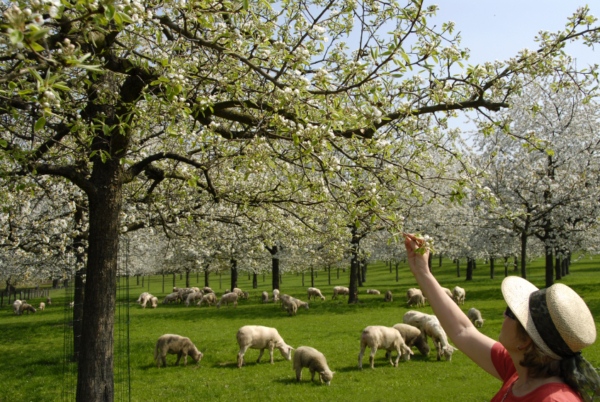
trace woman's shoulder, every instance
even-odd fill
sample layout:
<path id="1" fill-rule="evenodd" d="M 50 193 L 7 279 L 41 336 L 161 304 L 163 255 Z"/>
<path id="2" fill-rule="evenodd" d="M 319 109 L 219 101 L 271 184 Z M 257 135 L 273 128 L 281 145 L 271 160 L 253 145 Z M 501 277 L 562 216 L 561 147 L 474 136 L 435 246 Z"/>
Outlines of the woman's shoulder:
<path id="1" fill-rule="evenodd" d="M 545 402 L 578 402 L 582 401 L 579 395 L 570 387 L 566 384 L 562 383 L 548 383 L 539 387 L 527 395 L 526 394 L 527 400 Z"/>

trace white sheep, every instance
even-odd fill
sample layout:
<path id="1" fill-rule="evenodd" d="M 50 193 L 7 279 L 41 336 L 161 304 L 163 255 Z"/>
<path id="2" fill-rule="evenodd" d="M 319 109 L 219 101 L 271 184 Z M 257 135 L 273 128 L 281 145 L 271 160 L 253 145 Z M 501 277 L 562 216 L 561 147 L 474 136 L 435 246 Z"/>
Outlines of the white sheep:
<path id="1" fill-rule="evenodd" d="M 293 360 L 293 368 L 296 372 L 296 378 L 298 382 L 301 380 L 303 368 L 308 368 L 311 374 L 311 381 L 314 381 L 315 373 L 318 373 L 321 383 L 325 382 L 329 386 L 335 372 L 332 372 L 329 368 L 325 356 L 317 350 L 311 347 L 301 346 L 296 349 Z"/>
<path id="2" fill-rule="evenodd" d="M 244 293 L 241 289 L 237 288 L 233 288 L 232 293 L 236 293 L 237 294 L 239 298 L 243 298 L 244 297 Z"/>
<path id="3" fill-rule="evenodd" d="M 202 298 L 197 304 L 199 306 L 200 306 L 205 303 L 208 305 L 206 306 L 214 305 L 218 304 L 217 303 L 216 295 L 213 293 L 206 293 Z"/>
<path id="4" fill-rule="evenodd" d="M 18 300 L 14 300 L 13 305 L 13 313 L 18 315 L 19 313 L 19 309 L 22 303 L 23 303 L 22 301 L 17 299 Z"/>
<path id="5" fill-rule="evenodd" d="M 205 286 L 202 290 L 204 294 L 209 293 L 214 293 L 214 292 L 211 288 L 206 286 L 206 288 Z"/>
<path id="6" fill-rule="evenodd" d="M 389 290 L 385 292 L 384 301 L 387 302 L 393 302 L 393 295 L 391 291 Z"/>
<path id="7" fill-rule="evenodd" d="M 310 301 L 312 295 L 314 301 L 315 298 L 318 297 L 322 300 L 325 300 L 325 296 L 323 296 L 319 288 L 310 287 L 307 289 L 308 299 Z"/>
<path id="8" fill-rule="evenodd" d="M 158 308 L 157 307 L 158 302 L 158 298 L 156 297 L 152 297 L 151 300 L 151 307 L 154 309 Z"/>
<path id="9" fill-rule="evenodd" d="M 189 289 L 194 292 L 200 292 L 200 289 L 197 287 L 190 287 Z"/>
<path id="10" fill-rule="evenodd" d="M 238 294 L 233 292 L 225 294 L 224 294 L 219 301 L 216 306 L 219 309 L 224 302 L 228 307 L 229 303 L 233 303 L 235 309 L 235 307 L 237 307 Z"/>
<path id="11" fill-rule="evenodd" d="M 262 302 L 264 303 L 268 303 L 269 301 L 269 296 L 268 292 L 264 291 L 262 293 Z"/>
<path id="12" fill-rule="evenodd" d="M 467 315 L 474 325 L 479 328 L 483 326 L 485 319 L 482 319 L 481 312 L 475 308 L 471 308 L 470 310 L 469 308 Z"/>
<path id="13" fill-rule="evenodd" d="M 284 294 L 282 295 L 281 295 L 280 299 L 282 306 L 282 310 L 286 310 L 286 302 L 289 302 L 290 298 L 291 300 L 292 298 L 290 295 Z"/>
<path id="14" fill-rule="evenodd" d="M 418 293 L 412 295 L 408 302 L 408 306 L 412 306 L 416 305 L 416 307 L 420 307 L 425 306 L 425 299 L 423 295 Z"/>
<path id="15" fill-rule="evenodd" d="M 236 335 L 238 344 L 240 348 L 237 358 L 237 367 L 240 368 L 245 364 L 244 355 L 248 349 L 260 349 L 260 353 L 256 363 L 259 363 L 265 349 L 269 349 L 270 359 L 270 363 L 274 365 L 273 356 L 273 351 L 276 347 L 287 361 L 291 360 L 293 348 L 285 343 L 283 339 L 275 328 L 260 326 L 250 325 L 241 327 Z"/>
<path id="16" fill-rule="evenodd" d="M 69 307 L 72 308 L 74 308 L 74 301 L 73 301 L 69 303 Z"/>
<path id="17" fill-rule="evenodd" d="M 164 368 L 167 366 L 166 361 L 166 354 L 177 354 L 178 356 L 175 364 L 177 367 L 182 356 L 184 357 L 184 366 L 187 366 L 187 359 L 188 353 L 197 363 L 202 359 L 203 355 L 196 347 L 189 338 L 171 334 L 167 334 L 160 336 L 156 344 L 154 354 L 154 358 L 157 362 L 157 367 L 160 367 L 161 360 Z"/>
<path id="18" fill-rule="evenodd" d="M 152 302 L 151 301 L 154 296 L 146 292 L 142 299 L 141 303 L 141 307 L 145 309 L 148 302 Z M 140 297 L 142 297 L 141 295 Z"/>
<path id="19" fill-rule="evenodd" d="M 454 301 L 459 305 L 464 305 L 466 293 L 465 289 L 462 288 L 458 286 L 457 286 L 453 288 L 452 292 Z"/>
<path id="20" fill-rule="evenodd" d="M 51 304 L 52 306 L 52 299 L 49 297 L 47 297 L 46 304 L 50 306 Z"/>
<path id="21" fill-rule="evenodd" d="M 26 311 L 29 316 L 29 312 L 36 313 L 36 309 L 32 306 L 29 304 L 23 302 L 19 307 L 18 315 L 21 315 Z"/>
<path id="22" fill-rule="evenodd" d="M 380 295 L 380 291 L 375 289 L 367 289 L 366 293 L 369 294 L 376 295 Z"/>
<path id="23" fill-rule="evenodd" d="M 136 301 L 137 304 L 141 304 L 146 296 L 150 294 L 148 292 L 144 292 L 141 294 L 140 295 Z"/>
<path id="24" fill-rule="evenodd" d="M 248 291 L 244 291 L 243 294 L 243 298 L 247 300 L 249 299 L 249 293 Z"/>
<path id="25" fill-rule="evenodd" d="M 411 288 L 407 290 L 407 301 L 410 301 L 413 296 L 417 294 L 423 295 L 422 291 L 419 289 L 415 288 Z"/>
<path id="26" fill-rule="evenodd" d="M 405 343 L 399 331 L 393 328 L 389 328 L 384 326 L 368 326 L 362 331 L 360 344 L 361 346 L 358 362 L 359 369 L 362 369 L 362 361 L 366 347 L 368 346 L 371 350 L 369 359 L 372 370 L 374 367 L 374 356 L 379 348 L 390 351 L 397 351 L 397 357 L 395 362 L 392 362 L 392 357 L 390 353 L 390 363 L 393 366 L 397 366 L 401 355 L 405 361 L 409 360 L 413 352 Z"/>
<path id="27" fill-rule="evenodd" d="M 46 304 L 44 302 L 40 302 L 38 309 L 41 311 L 44 311 L 45 309 Z"/>
<path id="28" fill-rule="evenodd" d="M 172 293 L 168 295 L 167 295 L 163 301 L 162 300 L 162 304 L 167 304 L 173 302 L 178 303 L 181 298 L 180 293 Z"/>
<path id="29" fill-rule="evenodd" d="M 292 297 L 289 297 L 289 298 L 283 301 L 283 305 L 286 310 L 287 310 L 289 315 L 291 316 L 295 316 L 299 308 L 303 307 L 308 310 L 310 308 L 309 307 L 308 303 Z"/>
<path id="30" fill-rule="evenodd" d="M 280 291 L 277 289 L 273 289 L 273 302 L 275 303 L 279 301 L 280 297 Z"/>
<path id="31" fill-rule="evenodd" d="M 452 299 L 453 299 L 452 291 L 450 289 L 443 287 L 442 288 L 442 289 L 448 296 L 449 297 Z"/>
<path id="32" fill-rule="evenodd" d="M 415 310 L 411 310 L 404 314 L 403 319 L 403 323 L 413 326 L 417 328 L 423 332 L 423 327 L 425 322 L 432 317 L 435 318 L 435 316 L 429 315 Z"/>
<path id="33" fill-rule="evenodd" d="M 435 316 L 429 316 L 432 317 L 425 321 L 423 329 L 423 335 L 426 341 L 428 335 L 432 338 L 435 347 L 437 351 L 437 361 L 441 360 L 441 356 L 444 356 L 445 360 L 450 361 L 455 348 L 451 346 L 448 342 L 447 336 L 441 325 L 438 320 Z"/>
<path id="34" fill-rule="evenodd" d="M 203 295 L 202 292 L 198 291 L 199 292 L 194 292 L 187 295 L 186 301 L 185 303 L 186 307 L 188 307 L 192 304 L 193 304 L 195 300 L 202 299 Z"/>
<path id="35" fill-rule="evenodd" d="M 430 348 L 426 340 L 422 335 L 422 331 L 413 326 L 407 324 L 399 323 L 392 327 L 399 331 L 403 338 L 406 345 L 409 347 L 416 346 L 422 355 L 427 356 L 430 352 Z"/>
<path id="36" fill-rule="evenodd" d="M 336 299 L 338 295 L 343 296 L 348 296 L 349 294 L 349 289 L 346 287 L 339 286 L 335 286 L 333 289 L 333 295 L 332 299 Z"/>

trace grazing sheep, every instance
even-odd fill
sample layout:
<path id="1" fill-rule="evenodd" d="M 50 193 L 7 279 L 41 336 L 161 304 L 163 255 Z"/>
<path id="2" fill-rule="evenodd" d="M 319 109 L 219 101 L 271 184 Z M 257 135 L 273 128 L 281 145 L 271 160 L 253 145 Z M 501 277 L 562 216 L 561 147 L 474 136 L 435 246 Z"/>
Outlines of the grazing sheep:
<path id="1" fill-rule="evenodd" d="M 322 384 L 324 382 L 329 386 L 335 372 L 332 372 L 329 368 L 325 356 L 317 350 L 311 347 L 301 346 L 296 349 L 293 360 L 293 368 L 296 372 L 296 378 L 298 382 L 301 380 L 302 374 L 302 370 L 304 367 L 309 368 L 311 375 L 311 381 L 314 381 L 315 373 L 319 373 L 319 377 Z"/>
<path id="2" fill-rule="evenodd" d="M 333 295 L 332 299 L 336 299 L 338 295 L 343 296 L 348 296 L 349 294 L 349 289 L 346 287 L 339 286 L 335 286 L 333 289 Z"/>
<path id="3" fill-rule="evenodd" d="M 199 292 L 194 292 L 187 295 L 186 301 L 185 303 L 186 307 L 188 307 L 196 301 L 194 300 L 202 299 L 203 295 L 202 292 L 198 291 Z"/>
<path id="4" fill-rule="evenodd" d="M 286 302 L 289 302 L 290 299 L 292 299 L 292 297 L 286 294 L 282 294 L 284 295 L 281 295 L 280 299 L 282 306 L 282 310 L 286 310 Z"/>
<path id="5" fill-rule="evenodd" d="M 284 307 L 288 312 L 290 316 L 294 315 L 295 316 L 297 312 L 298 308 L 304 307 L 308 311 L 309 307 L 308 303 L 292 297 L 290 297 L 290 298 L 283 301 L 283 305 Z"/>
<path id="6" fill-rule="evenodd" d="M 379 295 L 380 295 L 380 291 L 375 289 L 367 289 L 366 293 L 368 294 Z"/>
<path id="7" fill-rule="evenodd" d="M 262 293 L 262 302 L 264 303 L 268 303 L 269 301 L 269 296 L 268 292 L 264 291 Z"/>
<path id="8" fill-rule="evenodd" d="M 171 334 L 167 334 L 160 336 L 156 344 L 154 354 L 154 359 L 157 363 L 157 367 L 160 368 L 160 363 L 162 360 L 163 367 L 167 367 L 166 360 L 166 354 L 177 354 L 178 356 L 175 364 L 177 367 L 182 356 L 184 357 L 184 366 L 187 366 L 187 359 L 188 353 L 196 362 L 200 362 L 203 356 L 194 345 L 189 338 Z"/>
<path id="9" fill-rule="evenodd" d="M 32 306 L 26 303 L 22 303 L 19 307 L 18 315 L 21 315 L 26 311 L 29 316 L 29 312 L 36 313 L 36 309 Z"/>
<path id="10" fill-rule="evenodd" d="M 13 303 L 13 313 L 18 315 L 19 313 L 19 309 L 23 301 L 16 299 Z"/>
<path id="11" fill-rule="evenodd" d="M 74 301 L 73 301 L 69 303 L 69 307 L 72 308 L 74 308 Z"/>
<path id="12" fill-rule="evenodd" d="M 214 293 L 214 291 L 209 287 L 204 287 L 202 290 L 204 294 L 209 293 Z"/>
<path id="13" fill-rule="evenodd" d="M 216 295 L 213 293 L 207 293 L 209 294 L 205 294 L 197 305 L 200 306 L 205 303 L 208 305 L 206 306 L 214 305 L 218 304 L 217 303 Z"/>
<path id="14" fill-rule="evenodd" d="M 452 299 L 453 299 L 452 291 L 450 289 L 443 287 L 442 286 L 442 290 Z"/>
<path id="15" fill-rule="evenodd" d="M 148 302 L 152 302 L 151 301 L 154 296 L 148 293 L 146 293 L 141 302 L 141 307 L 145 309 Z"/>
<path id="16" fill-rule="evenodd" d="M 413 295 L 412 296 L 408 302 L 408 306 L 412 306 L 416 305 L 417 309 L 419 307 L 425 306 L 425 299 L 423 295 L 418 293 L 417 293 Z"/>
<path id="17" fill-rule="evenodd" d="M 472 308 L 468 310 L 468 314 L 467 315 L 468 317 L 477 328 L 479 328 L 483 326 L 483 321 L 484 323 L 485 319 L 482 319 L 481 312 L 474 308 Z"/>
<path id="18" fill-rule="evenodd" d="M 422 332 L 417 328 L 413 326 L 406 324 L 399 323 L 393 326 L 396 330 L 400 332 L 407 346 L 409 347 L 416 346 L 420 353 L 427 357 L 430 352 L 430 348 L 427 342 L 422 335 Z"/>
<path id="19" fill-rule="evenodd" d="M 325 300 L 325 296 L 323 296 L 319 288 L 310 287 L 307 289 L 308 299 L 310 301 L 312 295 L 314 301 L 315 298 L 318 297 L 322 300 Z"/>
<path id="20" fill-rule="evenodd" d="M 181 298 L 180 294 L 178 293 L 172 293 L 168 295 L 167 295 L 163 301 L 162 300 L 162 304 L 167 304 L 173 302 L 178 303 Z"/>
<path id="21" fill-rule="evenodd" d="M 243 298 L 247 300 L 249 299 L 249 293 L 248 291 L 244 291 L 243 294 Z"/>
<path id="22" fill-rule="evenodd" d="M 227 288 L 224 292 L 224 294 L 227 294 L 232 292 L 228 289 Z"/>
<path id="23" fill-rule="evenodd" d="M 411 310 L 404 314 L 403 319 L 403 323 L 413 326 L 417 328 L 423 332 L 423 327 L 425 322 L 432 317 L 435 318 L 435 316 L 426 314 L 418 311 Z"/>
<path id="24" fill-rule="evenodd" d="M 275 303 L 279 301 L 280 297 L 280 291 L 277 289 L 273 289 L 273 302 Z"/>
<path id="25" fill-rule="evenodd" d="M 374 356 L 379 348 L 390 351 L 397 351 L 397 357 L 395 363 L 392 360 L 391 352 L 389 357 L 391 366 L 397 366 L 401 355 L 405 361 L 409 360 L 413 352 L 405 343 L 399 331 L 393 328 L 389 328 L 384 326 L 368 326 L 362 331 L 361 338 L 361 349 L 359 355 L 358 363 L 359 369 L 362 369 L 362 361 L 365 350 L 368 345 L 371 350 L 369 359 L 372 370 L 374 367 Z"/>
<path id="26" fill-rule="evenodd" d="M 453 288 L 452 292 L 454 301 L 459 305 L 464 305 L 466 293 L 465 289 L 462 288 L 458 286 L 457 286 Z"/>
<path id="27" fill-rule="evenodd" d="M 235 307 L 237 307 L 238 294 L 236 293 L 231 292 L 231 293 L 224 294 L 219 301 L 216 306 L 219 309 L 224 302 L 228 307 L 229 303 L 233 303 L 235 309 Z"/>
<path id="28" fill-rule="evenodd" d="M 387 302 L 393 302 L 393 296 L 391 291 L 389 290 L 385 292 L 384 301 Z"/>
<path id="29" fill-rule="evenodd" d="M 245 364 L 244 355 L 249 348 L 254 349 L 260 349 L 260 353 L 256 363 L 259 363 L 265 349 L 269 349 L 270 359 L 270 363 L 274 365 L 273 356 L 273 351 L 276 347 L 287 361 L 291 360 L 293 348 L 286 344 L 275 328 L 260 326 L 249 325 L 240 328 L 236 336 L 240 350 L 237 356 L 237 367 L 240 368 Z"/>
<path id="30" fill-rule="evenodd" d="M 52 306 L 52 299 L 49 297 L 47 297 L 46 304 L 50 306 L 51 304 Z"/>
<path id="31" fill-rule="evenodd" d="M 200 292 L 200 289 L 197 287 L 190 287 L 189 289 L 194 292 Z"/>
<path id="32" fill-rule="evenodd" d="M 156 297 L 152 297 L 151 300 L 151 306 L 153 309 L 157 308 L 158 300 L 158 298 Z"/>
<path id="33" fill-rule="evenodd" d="M 40 304 L 38 308 L 40 311 L 44 311 L 45 310 L 45 306 L 46 306 L 44 302 L 40 302 Z"/>
<path id="34" fill-rule="evenodd" d="M 423 336 L 426 341 L 427 336 L 431 337 L 433 341 L 437 351 L 437 360 L 440 361 L 443 354 L 445 360 L 450 361 L 455 348 L 449 345 L 446 334 L 438 320 L 435 316 L 431 316 L 434 317 L 425 321 L 423 331 Z"/>
<path id="35" fill-rule="evenodd" d="M 236 293 L 237 294 L 239 298 L 243 298 L 244 294 L 244 293 L 241 289 L 237 288 L 233 288 L 232 293 Z"/>
<path id="36" fill-rule="evenodd" d="M 146 296 L 150 294 L 147 292 L 143 292 L 136 301 L 137 304 L 141 304 Z"/>
<path id="37" fill-rule="evenodd" d="M 411 288 L 407 290 L 407 301 L 410 301 L 413 296 L 417 294 L 423 295 L 422 291 L 419 289 L 415 288 Z"/>

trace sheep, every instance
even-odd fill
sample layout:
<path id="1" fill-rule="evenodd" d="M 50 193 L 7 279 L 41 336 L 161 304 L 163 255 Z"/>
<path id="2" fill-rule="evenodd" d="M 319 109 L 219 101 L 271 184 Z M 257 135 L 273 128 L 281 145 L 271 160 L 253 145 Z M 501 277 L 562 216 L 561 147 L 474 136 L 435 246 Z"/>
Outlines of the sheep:
<path id="1" fill-rule="evenodd" d="M 74 301 L 73 301 L 69 303 L 69 307 L 72 308 L 74 308 Z"/>
<path id="2" fill-rule="evenodd" d="M 296 372 L 296 378 L 298 382 L 301 380 L 302 374 L 302 370 L 304 367 L 309 368 L 311 375 L 311 381 L 314 381 L 315 373 L 319 373 L 319 377 L 322 384 L 324 381 L 328 387 L 335 373 L 329 369 L 325 356 L 317 350 L 311 347 L 301 346 L 296 349 L 293 360 L 293 368 Z"/>
<path id="3" fill-rule="evenodd" d="M 403 317 L 403 323 L 413 326 L 417 328 L 423 332 L 423 327 L 425 322 L 432 317 L 435 318 L 435 316 L 430 315 L 417 311 L 411 310 L 406 313 Z"/>
<path id="4" fill-rule="evenodd" d="M 399 331 L 408 347 L 416 346 L 420 353 L 427 357 L 430 352 L 430 348 L 426 340 L 422 335 L 422 332 L 417 328 L 413 326 L 406 324 L 400 323 L 393 326 L 397 331 Z"/>
<path id="5" fill-rule="evenodd" d="M 423 295 L 418 293 L 412 295 L 411 299 L 408 301 L 408 305 L 411 306 L 417 305 L 415 306 L 417 307 L 421 307 L 425 305 L 425 299 Z"/>
<path id="6" fill-rule="evenodd" d="M 224 302 L 228 307 L 229 303 L 233 303 L 235 309 L 235 307 L 237 307 L 238 294 L 236 293 L 231 292 L 231 293 L 224 294 L 219 301 L 216 306 L 219 309 Z"/>
<path id="7" fill-rule="evenodd" d="M 186 301 L 185 303 L 186 307 L 188 307 L 192 304 L 193 304 L 195 300 L 200 299 L 202 299 L 203 295 L 202 292 L 198 291 L 199 292 L 194 292 L 187 295 Z"/>
<path id="8" fill-rule="evenodd" d="M 248 291 L 244 291 L 243 294 L 243 298 L 247 300 L 249 299 L 249 293 Z"/>
<path id="9" fill-rule="evenodd" d="M 466 292 L 463 288 L 457 286 L 453 288 L 452 292 L 454 301 L 459 305 L 464 305 Z"/>
<path id="10" fill-rule="evenodd" d="M 13 303 L 13 313 L 18 315 L 19 309 L 22 303 L 23 303 L 22 301 L 17 299 Z"/>
<path id="11" fill-rule="evenodd" d="M 429 316 L 433 317 L 425 321 L 422 333 L 426 342 L 427 336 L 431 337 L 433 341 L 437 351 L 437 360 L 440 361 L 443 354 L 445 360 L 450 361 L 455 348 L 449 345 L 448 341 L 447 336 L 441 325 L 438 320 L 435 316 Z"/>
<path id="12" fill-rule="evenodd" d="M 368 326 L 362 331 L 360 344 L 361 348 L 358 361 L 358 366 L 362 371 L 362 361 L 365 350 L 368 345 L 371 350 L 369 359 L 372 370 L 374 367 L 374 358 L 376 351 L 380 348 L 390 351 L 397 351 L 397 357 L 395 363 L 392 360 L 391 352 L 389 357 L 391 366 L 397 366 L 401 355 L 405 361 L 409 360 L 413 352 L 405 343 L 399 331 L 393 328 L 389 328 L 384 326 Z"/>
<path id="13" fill-rule="evenodd" d="M 206 306 L 215 305 L 217 304 L 216 296 L 214 293 L 207 293 L 209 294 L 205 294 L 197 305 L 200 306 L 205 303 L 208 305 Z"/>
<path id="14" fill-rule="evenodd" d="M 479 328 L 483 326 L 483 321 L 484 323 L 485 319 L 482 319 L 481 312 L 475 308 L 471 308 L 470 310 L 469 308 L 467 315 L 474 325 Z"/>
<path id="15" fill-rule="evenodd" d="M 189 289 L 194 292 L 200 292 L 200 289 L 197 287 L 190 287 Z"/>
<path id="16" fill-rule="evenodd" d="M 269 296 L 268 292 L 264 291 L 262 293 L 262 302 L 264 303 L 268 303 L 269 301 Z"/>
<path id="17" fill-rule="evenodd" d="M 40 311 L 44 311 L 45 310 L 45 306 L 46 306 L 44 302 L 40 302 L 40 304 L 38 308 Z"/>
<path id="18" fill-rule="evenodd" d="M 380 295 L 380 291 L 375 289 L 367 289 L 366 293 L 368 294 L 379 295 Z"/>
<path id="19" fill-rule="evenodd" d="M 333 295 L 332 299 L 336 299 L 338 295 L 342 296 L 346 296 L 349 295 L 349 289 L 346 287 L 339 286 L 335 286 L 333 289 Z"/>
<path id="20" fill-rule="evenodd" d="M 35 313 L 36 313 L 36 309 L 32 306 L 26 303 L 22 303 L 19 307 L 18 315 L 22 315 L 25 311 L 27 311 L 28 316 L 30 312 Z"/>
<path id="21" fill-rule="evenodd" d="M 280 291 L 277 289 L 273 289 L 273 302 L 275 303 L 279 301 L 280 297 Z"/>
<path id="22" fill-rule="evenodd" d="M 137 304 L 141 304 L 146 296 L 150 294 L 148 292 L 144 292 L 141 294 L 140 295 L 136 301 Z"/>
<path id="23" fill-rule="evenodd" d="M 167 304 L 171 302 L 176 302 L 177 304 L 181 297 L 179 293 L 172 293 L 168 295 L 164 297 L 166 298 L 162 301 L 162 304 Z"/>
<path id="24" fill-rule="evenodd" d="M 47 297 L 46 304 L 50 306 L 51 304 L 52 306 L 52 299 L 49 297 Z"/>
<path id="25" fill-rule="evenodd" d="M 178 356 L 175 364 L 177 367 L 182 356 L 184 357 L 184 366 L 187 366 L 187 360 L 188 354 L 198 363 L 202 360 L 203 355 L 196 347 L 189 338 L 171 334 L 167 334 L 160 336 L 156 344 L 154 352 L 154 359 L 157 363 L 157 367 L 160 368 L 160 363 L 162 360 L 163 367 L 167 367 L 166 360 L 166 354 L 177 354 Z"/>
<path id="26" fill-rule="evenodd" d="M 387 302 L 393 302 L 393 296 L 391 291 L 389 290 L 385 292 L 384 301 Z"/>
<path id="27" fill-rule="evenodd" d="M 151 306 L 153 309 L 157 308 L 158 300 L 158 298 L 156 297 L 152 297 L 151 300 Z"/>
<path id="28" fill-rule="evenodd" d="M 244 293 L 241 289 L 237 288 L 233 288 L 232 293 L 236 293 L 237 294 L 239 298 L 243 298 L 244 294 Z"/>
<path id="29" fill-rule="evenodd" d="M 141 307 L 145 309 L 148 302 L 152 302 L 151 301 L 154 296 L 148 293 L 146 293 L 143 298 L 141 302 Z"/>
<path id="30" fill-rule="evenodd" d="M 282 356 L 289 361 L 291 360 L 293 348 L 285 343 L 283 339 L 275 328 L 250 325 L 241 327 L 238 331 L 236 336 L 238 344 L 240 348 L 237 358 L 237 367 L 240 368 L 245 364 L 244 355 L 249 348 L 254 349 L 260 349 L 260 353 L 256 363 L 259 363 L 265 349 L 269 349 L 270 359 L 270 363 L 274 365 L 273 356 L 273 352 L 275 348 L 279 349 Z"/>
<path id="31" fill-rule="evenodd" d="M 307 289 L 308 299 L 310 301 L 312 295 L 313 299 L 313 301 L 316 297 L 320 297 L 321 300 L 325 300 L 325 296 L 323 296 L 321 292 L 318 288 L 310 287 Z"/>
<path id="32" fill-rule="evenodd" d="M 450 289 L 443 287 L 442 288 L 442 289 L 448 296 L 449 297 L 452 299 L 453 299 L 452 291 Z"/>
<path id="33" fill-rule="evenodd" d="M 407 301 L 411 301 L 410 300 L 414 295 L 418 294 L 423 295 L 422 291 L 419 289 L 415 288 L 411 288 L 407 290 Z"/>
<path id="34" fill-rule="evenodd" d="M 282 306 L 282 310 L 285 310 L 286 308 L 286 302 L 289 302 L 290 299 L 292 299 L 292 297 L 286 294 L 282 294 L 284 295 L 281 295 L 280 299 Z"/>
<path id="35" fill-rule="evenodd" d="M 298 308 L 304 307 L 308 311 L 309 307 L 308 303 L 292 297 L 289 298 L 282 303 L 290 316 L 294 315 L 295 316 L 297 312 Z"/>
<path id="36" fill-rule="evenodd" d="M 224 294 L 227 294 L 232 292 L 228 289 L 227 288 L 224 292 Z"/>
<path id="37" fill-rule="evenodd" d="M 214 293 L 214 291 L 209 287 L 207 286 L 202 289 L 202 290 L 204 294 L 209 293 Z"/>

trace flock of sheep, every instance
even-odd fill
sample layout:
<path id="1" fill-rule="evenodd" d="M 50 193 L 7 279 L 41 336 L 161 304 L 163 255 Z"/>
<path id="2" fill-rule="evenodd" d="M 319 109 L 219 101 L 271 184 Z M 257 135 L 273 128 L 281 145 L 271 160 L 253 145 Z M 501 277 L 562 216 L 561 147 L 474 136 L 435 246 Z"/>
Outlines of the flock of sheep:
<path id="1" fill-rule="evenodd" d="M 26 302 L 26 300 L 18 300 L 18 299 L 13 302 L 13 313 L 17 315 L 23 315 L 26 311 L 28 315 L 30 313 L 35 313 L 38 311 L 34 307 Z M 53 300 L 48 296 L 46 303 L 40 302 L 38 309 L 42 311 L 45 310 L 46 304 L 51 305 Z"/>
<path id="2" fill-rule="evenodd" d="M 380 326 L 368 326 L 362 332 L 360 340 L 360 351 L 357 364 L 362 370 L 362 362 L 366 347 L 370 348 L 369 365 L 374 369 L 374 358 L 378 349 L 384 349 L 391 365 L 397 366 L 401 356 L 404 361 L 408 361 L 413 354 L 412 347 L 416 347 L 422 355 L 428 356 L 430 349 L 427 338 L 432 339 L 437 352 L 437 360 L 443 359 L 450 361 L 455 348 L 450 345 L 446 334 L 436 316 L 412 310 L 404 315 L 403 322 L 390 327 Z M 244 355 L 248 349 L 260 349 L 257 364 L 261 359 L 265 350 L 269 351 L 271 365 L 273 362 L 273 353 L 276 348 L 286 360 L 291 361 L 293 350 L 293 368 L 296 372 L 296 379 L 300 382 L 303 368 L 308 368 L 313 380 L 317 372 L 321 382 L 330 385 L 334 372 L 329 369 L 325 355 L 312 347 L 302 346 L 295 349 L 286 343 L 275 328 L 261 326 L 249 325 L 240 328 L 237 333 L 237 340 L 239 347 L 237 358 L 237 367 L 241 368 L 245 364 Z M 217 304 L 215 295 L 211 288 L 206 287 L 201 290 L 197 288 L 174 288 L 174 292 L 164 299 L 163 304 L 185 300 L 187 306 L 199 299 L 198 307 L 205 303 L 219 307 L 223 304 L 233 303 L 236 307 L 238 298 L 248 298 L 248 293 L 236 288 L 232 291 L 227 290 Z M 178 354 L 176 366 L 184 356 L 184 365 L 187 365 L 187 355 L 199 363 L 203 355 L 188 338 L 172 334 L 160 336 L 155 346 L 154 357 L 159 368 L 161 362 L 166 368 L 166 354 Z M 302 307 L 308 308 L 308 303 L 284 294 L 280 296 L 279 290 L 275 289 L 273 293 L 273 302 L 282 302 L 282 308 L 288 311 L 289 315 L 295 315 L 298 309 Z M 411 288 L 407 292 L 407 301 L 409 306 L 424 306 L 427 301 L 420 289 Z M 464 304 L 466 292 L 463 288 L 456 286 L 452 291 L 443 287 L 446 294 L 459 305 Z M 476 327 L 481 327 L 484 321 L 478 309 L 471 308 L 467 315 Z M 144 308 L 149 301 L 155 309 L 157 305 L 157 298 L 145 292 L 137 300 Z M 307 291 L 308 299 L 325 298 L 319 289 L 310 287 Z M 348 288 L 337 286 L 333 288 L 333 298 L 349 294 Z M 269 295 L 265 290 L 260 297 L 263 303 L 269 302 Z M 388 301 L 394 300 L 391 291 L 387 291 L 383 300 Z M 370 289 L 366 293 L 377 295 L 381 294 L 378 290 Z M 396 361 L 391 360 L 393 351 L 397 352 Z"/>

